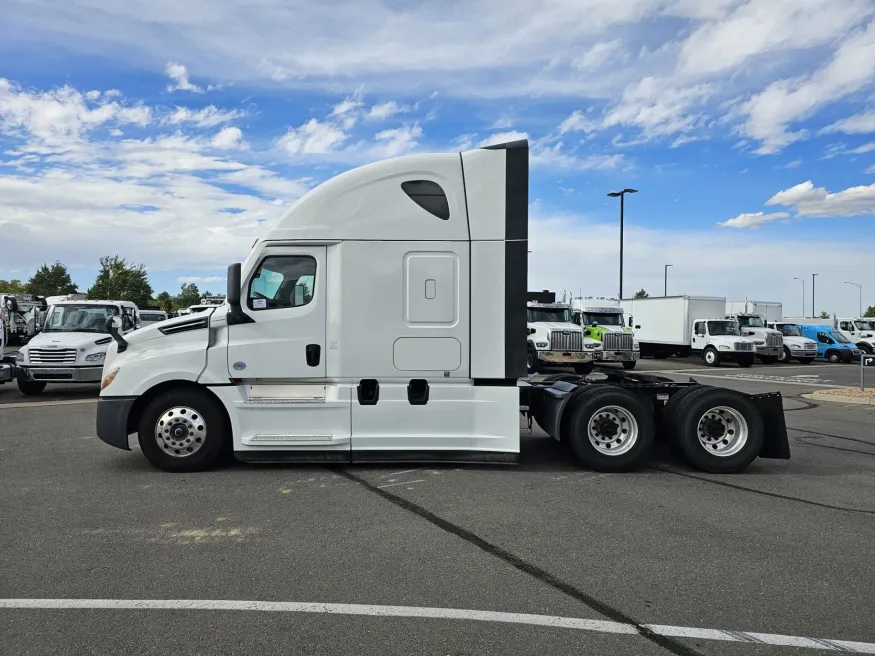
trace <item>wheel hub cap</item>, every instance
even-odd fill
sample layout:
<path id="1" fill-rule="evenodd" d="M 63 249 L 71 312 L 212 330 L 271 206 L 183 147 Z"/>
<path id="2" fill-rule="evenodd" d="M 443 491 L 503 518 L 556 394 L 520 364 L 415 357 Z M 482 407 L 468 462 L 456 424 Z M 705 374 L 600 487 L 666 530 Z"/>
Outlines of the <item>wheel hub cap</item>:
<path id="1" fill-rule="evenodd" d="M 697 436 L 703 448 L 710 453 L 722 457 L 727 457 L 735 454 L 743 449 L 748 439 L 749 434 L 748 425 L 742 414 L 734 408 L 719 406 L 706 411 L 699 420 L 697 428 Z"/>
<path id="2" fill-rule="evenodd" d="M 207 428 L 203 417 L 194 409 L 187 407 L 174 407 L 164 412 L 159 418 L 155 427 L 155 439 L 162 451 L 173 457 L 187 457 L 198 451 L 203 445 L 205 441 Z"/>

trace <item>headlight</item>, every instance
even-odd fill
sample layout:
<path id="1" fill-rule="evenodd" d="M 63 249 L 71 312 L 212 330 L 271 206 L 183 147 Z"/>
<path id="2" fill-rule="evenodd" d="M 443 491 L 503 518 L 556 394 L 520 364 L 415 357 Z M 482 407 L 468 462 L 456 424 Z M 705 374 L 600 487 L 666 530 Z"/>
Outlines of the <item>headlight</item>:
<path id="1" fill-rule="evenodd" d="M 110 371 L 103 379 L 101 385 L 101 390 L 102 390 L 109 386 L 113 381 L 119 371 L 119 368 L 115 368 Z"/>
<path id="2" fill-rule="evenodd" d="M 536 342 L 536 346 L 542 348 L 546 347 L 548 346 L 548 342 Z"/>
<path id="3" fill-rule="evenodd" d="M 797 344 L 790 344 L 790 348 L 793 349 L 800 349 L 803 347 Z"/>
<path id="4" fill-rule="evenodd" d="M 587 343 L 586 345 L 585 343 L 585 348 L 590 349 L 594 349 L 598 347 L 600 345 L 597 343 Z"/>
<path id="5" fill-rule="evenodd" d="M 18 362 L 23 362 L 25 359 L 25 355 L 22 351 L 18 351 L 15 355 L 15 361 Z"/>
<path id="6" fill-rule="evenodd" d="M 717 347 L 721 350 L 730 350 L 730 347 L 727 345 L 720 345 Z"/>
<path id="7" fill-rule="evenodd" d="M 92 354 L 85 357 L 84 360 L 88 362 L 102 362 L 105 358 L 106 353 L 95 353 L 97 354 Z"/>

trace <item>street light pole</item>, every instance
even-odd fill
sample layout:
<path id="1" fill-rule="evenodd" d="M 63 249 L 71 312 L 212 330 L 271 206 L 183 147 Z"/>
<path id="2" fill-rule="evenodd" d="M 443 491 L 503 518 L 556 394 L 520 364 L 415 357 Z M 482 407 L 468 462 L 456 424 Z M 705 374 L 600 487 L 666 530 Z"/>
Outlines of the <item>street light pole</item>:
<path id="1" fill-rule="evenodd" d="M 862 318 L 863 314 L 862 309 L 862 284 L 855 283 L 846 281 L 845 284 L 849 284 L 857 287 L 859 292 L 859 312 L 858 316 Z"/>
<path id="2" fill-rule="evenodd" d="M 814 273 L 812 275 L 812 318 L 817 318 L 815 315 L 815 277 L 820 274 Z"/>
<path id="3" fill-rule="evenodd" d="M 627 188 L 617 192 L 612 192 L 607 195 L 610 197 L 620 197 L 620 259 L 619 282 L 619 299 L 623 299 L 623 260 L 624 238 L 624 196 L 628 193 L 637 193 L 637 190 Z"/>
<path id="4" fill-rule="evenodd" d="M 667 270 L 668 268 L 674 266 L 671 264 L 666 264 L 664 270 L 664 296 L 667 297 Z"/>
<path id="5" fill-rule="evenodd" d="M 804 318 L 806 316 L 805 313 L 804 305 L 805 301 L 805 283 L 804 279 L 798 277 L 794 277 L 794 280 L 799 280 L 802 284 L 802 312 L 801 316 Z"/>

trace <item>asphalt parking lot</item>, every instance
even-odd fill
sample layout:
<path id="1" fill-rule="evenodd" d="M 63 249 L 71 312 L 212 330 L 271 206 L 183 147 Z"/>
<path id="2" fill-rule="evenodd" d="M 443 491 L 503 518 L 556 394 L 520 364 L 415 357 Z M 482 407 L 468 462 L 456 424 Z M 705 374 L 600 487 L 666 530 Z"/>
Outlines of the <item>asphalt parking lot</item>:
<path id="1" fill-rule="evenodd" d="M 581 469 L 538 430 L 524 435 L 522 463 L 516 467 L 321 467 L 236 465 L 207 473 L 172 475 L 153 470 L 136 448 L 130 453 L 114 450 L 94 437 L 95 387 L 51 387 L 41 397 L 22 397 L 14 386 L 0 386 L 0 652 L 12 654 L 152 653 L 255 654 L 799 654 L 832 651 L 875 652 L 875 407 L 815 402 L 801 396 L 813 390 L 859 383 L 858 366 L 824 364 L 706 369 L 698 360 L 644 360 L 638 369 L 752 392 L 781 391 L 793 448 L 790 461 L 757 460 L 745 473 L 722 477 L 694 471 L 661 450 L 640 473 L 602 474 Z"/>

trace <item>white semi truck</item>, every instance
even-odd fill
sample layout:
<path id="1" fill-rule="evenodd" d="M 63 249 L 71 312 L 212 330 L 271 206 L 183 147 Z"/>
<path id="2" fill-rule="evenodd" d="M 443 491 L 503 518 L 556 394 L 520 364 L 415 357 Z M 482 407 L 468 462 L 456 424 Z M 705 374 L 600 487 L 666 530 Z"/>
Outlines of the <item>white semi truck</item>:
<path id="1" fill-rule="evenodd" d="M 726 361 L 734 361 L 741 367 L 749 367 L 753 365 L 756 355 L 756 346 L 753 339 L 743 336 L 737 322 L 733 319 L 727 319 L 725 314 L 726 304 L 725 297 L 672 296 L 622 300 L 621 304 L 635 331 L 642 355 L 651 355 L 656 358 L 666 358 L 672 355 L 686 357 L 692 354 L 700 354 L 706 365 L 719 366 Z"/>
<path id="2" fill-rule="evenodd" d="M 586 299 L 572 299 L 572 322 L 584 329 L 584 337 L 596 343 L 593 353 L 596 362 L 619 363 L 627 370 L 634 369 L 640 356 L 639 345 L 634 336 L 632 329 L 625 325 L 623 310 L 617 301 Z"/>
<path id="3" fill-rule="evenodd" d="M 781 332 L 767 326 L 767 322 L 780 320 L 782 312 L 782 304 L 777 302 L 753 301 L 726 301 L 726 319 L 733 319 L 737 321 L 743 336 L 751 337 L 756 345 L 757 357 L 765 364 L 773 364 L 779 361 L 784 354 L 784 346 Z"/>
<path id="4" fill-rule="evenodd" d="M 120 330 L 127 332 L 137 329 L 140 325 L 137 306 L 129 301 L 80 300 L 59 302 L 49 307 L 44 324 L 35 336 L 24 346 L 20 348 L 15 357 L 19 390 L 26 395 L 38 394 L 44 391 L 48 383 L 97 383 L 101 381 L 103 362 L 111 339 L 106 323 L 107 317 L 120 316 Z"/>
<path id="5" fill-rule="evenodd" d="M 594 351 L 598 344 L 595 340 L 585 340 L 582 328 L 571 321 L 571 312 L 568 304 L 551 302 L 527 301 L 527 330 L 528 334 L 526 360 L 527 373 L 535 373 L 542 370 L 545 366 L 563 366 L 572 367 L 577 374 L 589 374 L 594 368 Z"/>
<path id="6" fill-rule="evenodd" d="M 847 318 L 835 317 L 833 323 L 834 327 L 842 334 L 859 348 L 863 353 L 868 354 L 875 353 L 875 319 L 869 318 Z"/>
<path id="7" fill-rule="evenodd" d="M 603 471 L 625 471 L 643 463 L 656 436 L 672 441 L 695 466 L 714 472 L 739 471 L 757 457 L 790 457 L 780 393 L 754 395 L 619 370 L 597 380 L 572 374 L 526 378 L 526 318 L 528 219 L 528 143 L 523 141 L 455 153 L 409 155 L 352 169 L 316 187 L 289 209 L 241 263 L 229 266 L 225 304 L 120 335 L 115 317 L 107 320 L 114 342 L 107 351 L 97 409 L 97 436 L 116 448 L 130 450 L 129 435 L 136 434 L 144 457 L 165 471 L 196 471 L 215 465 L 226 452 L 246 462 L 518 462 L 520 449 L 520 415 L 535 421 L 588 467 Z"/>

